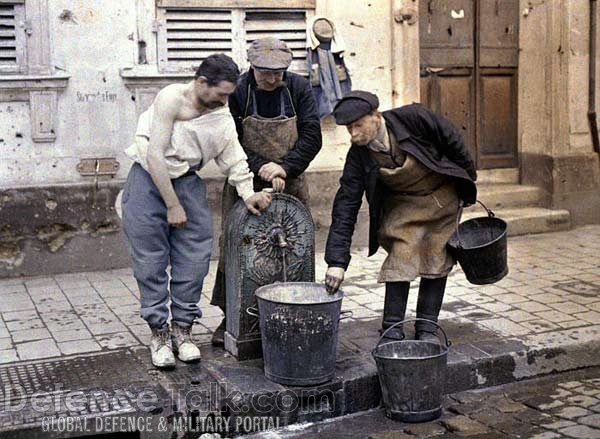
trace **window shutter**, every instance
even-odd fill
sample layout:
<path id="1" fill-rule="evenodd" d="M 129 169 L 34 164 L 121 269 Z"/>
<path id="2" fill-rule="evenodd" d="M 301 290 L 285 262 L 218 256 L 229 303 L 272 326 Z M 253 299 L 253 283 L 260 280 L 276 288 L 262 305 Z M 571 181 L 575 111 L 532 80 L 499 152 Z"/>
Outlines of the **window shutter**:
<path id="1" fill-rule="evenodd" d="M 253 40 L 270 36 L 278 38 L 284 41 L 293 52 L 293 59 L 290 70 L 300 73 L 307 73 L 306 58 L 306 11 L 272 10 L 265 11 L 257 10 L 247 10 L 245 14 L 244 27 L 246 44 L 249 45 Z"/>
<path id="2" fill-rule="evenodd" d="M 159 63 L 161 70 L 195 70 L 204 59 L 214 53 L 224 53 L 232 57 L 233 50 L 232 15 L 230 10 L 178 9 L 165 8 L 159 10 L 159 19 L 161 24 L 159 28 L 159 39 L 166 44 L 159 45 Z"/>
<path id="3" fill-rule="evenodd" d="M 23 69 L 24 51 L 24 35 L 19 25 L 24 19 L 23 4 L 20 2 L 9 3 L 3 2 L 0 5 L 0 72 L 19 72 Z"/>

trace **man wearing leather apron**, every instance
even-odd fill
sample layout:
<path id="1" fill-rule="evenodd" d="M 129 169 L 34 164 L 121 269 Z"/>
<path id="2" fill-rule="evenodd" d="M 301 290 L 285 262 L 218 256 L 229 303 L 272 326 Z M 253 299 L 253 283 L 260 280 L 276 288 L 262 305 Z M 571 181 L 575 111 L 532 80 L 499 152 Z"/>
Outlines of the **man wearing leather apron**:
<path id="1" fill-rule="evenodd" d="M 355 223 L 365 191 L 370 213 L 369 257 L 381 246 L 388 252 L 377 281 L 386 284 L 382 326 L 383 331 L 404 320 L 411 281 L 420 277 L 416 317 L 436 322 L 442 305 L 447 277 L 455 262 L 446 249 L 446 243 L 454 231 L 460 205 L 474 204 L 476 197 L 476 170 L 467 148 L 459 132 L 451 123 L 420 104 L 412 104 L 382 112 L 378 111 L 379 102 L 377 96 L 365 91 L 352 91 L 337 103 L 333 113 L 338 125 L 346 125 L 352 141 L 332 210 L 332 223 L 327 240 L 325 257 L 328 267 L 325 281 L 328 291 L 333 292 L 339 288 L 350 261 L 350 247 Z M 415 325 L 417 341 L 436 337 L 436 326 L 426 321 L 417 321 Z M 386 333 L 386 339 L 404 339 L 403 328 L 399 325 Z"/>
<path id="2" fill-rule="evenodd" d="M 296 197 L 308 208 L 309 190 L 303 173 L 320 150 L 322 142 L 317 106 L 308 80 L 299 75 L 286 71 L 292 62 L 293 54 L 284 42 L 272 37 L 254 40 L 248 50 L 248 60 L 251 66 L 248 72 L 242 75 L 234 92 L 229 98 L 229 107 L 235 121 L 240 142 L 247 155 L 250 169 L 254 174 L 254 189 L 258 191 L 271 186 L 275 191 L 287 193 Z M 222 235 L 220 241 L 221 253 L 211 303 L 226 311 L 225 272 L 225 256 Z M 237 199 L 235 192 L 225 183 L 222 201 L 222 232 L 225 225 L 228 214 Z M 224 342 L 225 318 L 211 338 L 213 345 L 222 346 Z"/>

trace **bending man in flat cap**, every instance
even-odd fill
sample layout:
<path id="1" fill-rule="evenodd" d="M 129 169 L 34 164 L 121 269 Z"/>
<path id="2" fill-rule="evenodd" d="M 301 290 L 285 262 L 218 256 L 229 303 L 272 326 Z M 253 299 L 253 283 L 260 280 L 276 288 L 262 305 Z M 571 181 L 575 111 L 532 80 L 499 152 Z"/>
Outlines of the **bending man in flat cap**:
<path id="1" fill-rule="evenodd" d="M 303 174 L 322 146 L 322 139 L 317 108 L 308 80 L 299 75 L 286 71 L 292 62 L 293 54 L 284 42 L 275 38 L 269 37 L 253 41 L 248 51 L 248 57 L 251 67 L 248 72 L 242 75 L 234 92 L 229 99 L 229 107 L 235 121 L 239 139 L 247 155 L 250 169 L 254 174 L 254 187 L 257 191 L 266 187 L 295 196 L 308 207 L 309 195 L 308 187 Z M 223 244 L 211 303 L 226 311 L 224 268 L 225 257 Z M 224 225 L 228 213 L 236 200 L 236 193 L 226 184 L 223 192 L 222 209 L 222 219 Z M 225 318 L 212 336 L 213 345 L 222 346 L 224 341 Z"/>
<path id="2" fill-rule="evenodd" d="M 443 299 L 447 277 L 455 262 L 445 247 L 454 230 L 460 202 L 468 205 L 474 203 L 476 198 L 476 170 L 467 148 L 459 132 L 451 123 L 419 104 L 412 104 L 379 113 L 379 99 L 369 92 L 355 91 L 348 94 L 336 105 L 333 114 L 338 125 L 346 125 L 351 137 L 352 145 L 348 153 L 332 211 L 332 223 L 327 241 L 325 259 L 328 265 L 325 283 L 330 292 L 337 290 L 342 282 L 351 257 L 350 252 L 351 241 L 362 198 L 365 191 L 370 210 L 369 256 L 374 254 L 380 245 L 389 253 L 380 271 L 378 282 L 385 283 L 385 297 L 383 314 L 382 331 L 404 319 L 411 280 L 421 277 L 417 305 L 417 317 L 437 321 Z M 435 337 L 436 327 L 429 322 L 416 321 L 416 338 L 420 340 Z M 400 325 L 388 332 L 386 337 L 392 339 L 404 339 L 403 329 Z"/>

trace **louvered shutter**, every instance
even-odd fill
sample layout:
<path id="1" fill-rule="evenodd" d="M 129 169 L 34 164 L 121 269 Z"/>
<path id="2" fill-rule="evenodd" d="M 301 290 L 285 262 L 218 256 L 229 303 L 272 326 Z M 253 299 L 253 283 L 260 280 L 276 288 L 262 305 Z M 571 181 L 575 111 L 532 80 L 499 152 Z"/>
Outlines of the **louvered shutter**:
<path id="1" fill-rule="evenodd" d="M 24 60 L 25 42 L 24 33 L 20 25 L 24 22 L 24 7 L 23 2 L 10 2 L 0 1 L 0 72 L 11 73 L 22 72 L 24 65 Z"/>
<path id="2" fill-rule="evenodd" d="M 293 60 L 289 70 L 301 73 L 307 72 L 306 59 L 306 11 L 272 10 L 247 10 L 245 13 L 244 25 L 246 45 L 249 45 L 253 40 L 270 36 L 283 40 L 293 52 Z"/>
<path id="3" fill-rule="evenodd" d="M 161 70 L 174 71 L 186 71 L 195 70 L 204 59 L 214 53 L 224 53 L 232 57 L 233 51 L 232 12 L 228 10 L 204 9 L 193 8 L 183 9 L 162 8 L 158 10 L 160 25 L 158 30 L 159 44 L 159 65 Z"/>

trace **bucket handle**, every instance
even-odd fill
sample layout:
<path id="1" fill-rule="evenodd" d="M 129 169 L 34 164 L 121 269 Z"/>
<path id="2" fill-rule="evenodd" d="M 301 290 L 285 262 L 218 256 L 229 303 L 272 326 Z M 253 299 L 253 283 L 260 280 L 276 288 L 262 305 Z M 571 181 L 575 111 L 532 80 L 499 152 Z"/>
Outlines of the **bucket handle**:
<path id="1" fill-rule="evenodd" d="M 461 219 L 464 207 L 464 203 L 461 199 L 459 202 L 459 209 L 457 214 L 456 223 L 457 244 L 458 248 L 463 248 L 461 241 L 459 229 L 460 219 Z M 480 200 L 476 200 L 477 204 L 478 203 L 486 210 L 488 217 L 492 218 L 495 217 L 495 213 L 490 209 Z"/>
<path id="2" fill-rule="evenodd" d="M 257 307 L 251 306 L 246 309 L 246 313 L 254 317 L 259 318 L 259 312 Z"/>
<path id="3" fill-rule="evenodd" d="M 379 346 L 382 340 L 386 336 L 387 332 L 399 325 L 410 322 L 423 321 L 430 323 L 436 326 L 444 335 L 445 347 L 448 348 L 450 347 L 451 343 L 448 339 L 446 332 L 444 330 L 438 323 L 431 320 L 420 318 L 415 318 L 413 319 L 406 319 L 396 323 L 391 326 L 384 331 L 373 350 L 373 353 L 378 346 Z M 439 334 L 438 337 L 439 339 Z"/>
<path id="4" fill-rule="evenodd" d="M 340 312 L 340 316 L 338 321 L 346 320 L 347 319 L 352 317 L 353 316 L 353 312 L 351 310 L 348 310 Z"/>

